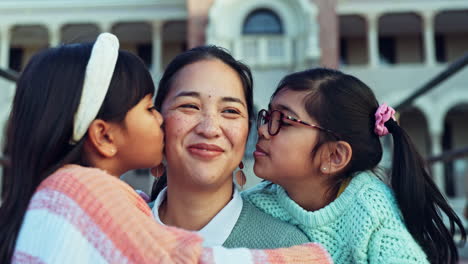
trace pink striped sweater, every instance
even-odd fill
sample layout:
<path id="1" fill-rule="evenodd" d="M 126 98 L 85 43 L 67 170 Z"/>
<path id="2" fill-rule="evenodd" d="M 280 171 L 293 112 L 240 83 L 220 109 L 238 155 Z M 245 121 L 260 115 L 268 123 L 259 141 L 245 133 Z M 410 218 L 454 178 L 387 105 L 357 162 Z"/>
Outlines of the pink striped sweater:
<path id="1" fill-rule="evenodd" d="M 67 165 L 50 176 L 41 183 L 31 200 L 19 234 L 12 262 L 17 263 L 180 263 L 324 263 L 332 263 L 330 256 L 320 245 L 312 243 L 285 249 L 268 250 L 226 249 L 221 247 L 211 248 L 202 248 L 200 237 L 195 233 L 175 228 L 159 226 L 153 219 L 150 209 L 142 198 L 127 184 L 99 169 L 82 167 L 75 165 Z"/>

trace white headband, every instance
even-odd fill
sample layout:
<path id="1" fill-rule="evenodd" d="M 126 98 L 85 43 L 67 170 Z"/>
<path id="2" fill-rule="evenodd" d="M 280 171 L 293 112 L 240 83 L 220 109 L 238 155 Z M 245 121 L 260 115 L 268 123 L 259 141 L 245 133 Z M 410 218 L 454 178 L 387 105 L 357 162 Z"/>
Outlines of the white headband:
<path id="1" fill-rule="evenodd" d="M 84 136 L 93 120 L 95 119 L 101 107 L 109 87 L 110 82 L 112 78 L 118 56 L 119 46 L 119 41 L 115 35 L 108 33 L 101 33 L 98 37 L 94 45 L 87 65 L 81 97 L 77 112 L 75 113 L 74 120 L 73 136 L 70 142 L 72 144 L 76 144 Z"/>

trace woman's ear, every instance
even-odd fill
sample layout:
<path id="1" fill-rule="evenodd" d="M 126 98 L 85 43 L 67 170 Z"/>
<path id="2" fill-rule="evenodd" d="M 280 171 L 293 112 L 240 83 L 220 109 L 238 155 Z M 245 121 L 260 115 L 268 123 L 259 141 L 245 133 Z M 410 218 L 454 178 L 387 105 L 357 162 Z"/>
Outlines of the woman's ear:
<path id="1" fill-rule="evenodd" d="M 113 125 L 107 122 L 100 119 L 95 119 L 91 124 L 88 129 L 88 137 L 87 139 L 92 148 L 100 155 L 107 158 L 110 158 L 116 155 L 117 151 L 117 146 L 115 141 L 116 135 L 115 136 L 116 131 Z"/>
<path id="2" fill-rule="evenodd" d="M 344 141 L 337 141 L 335 142 L 331 142 L 324 144 L 323 149 L 321 166 L 320 167 L 320 171 L 325 174 L 335 174 L 339 172 L 345 168 L 349 163 L 351 159 L 352 155 L 352 149 L 349 143 Z"/>

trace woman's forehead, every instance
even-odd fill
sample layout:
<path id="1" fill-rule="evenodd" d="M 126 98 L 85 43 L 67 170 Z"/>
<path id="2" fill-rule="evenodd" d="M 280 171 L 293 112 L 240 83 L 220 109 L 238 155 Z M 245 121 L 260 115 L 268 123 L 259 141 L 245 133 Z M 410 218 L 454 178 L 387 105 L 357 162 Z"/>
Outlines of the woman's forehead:
<path id="1" fill-rule="evenodd" d="M 245 101 L 245 98 L 242 83 L 237 73 L 229 66 L 218 60 L 204 60 L 188 65 L 181 69 L 170 89 L 168 97 L 177 97 L 181 94 L 187 93 L 196 94 L 200 97 L 216 97 L 220 98 L 225 97 L 236 97 Z"/>

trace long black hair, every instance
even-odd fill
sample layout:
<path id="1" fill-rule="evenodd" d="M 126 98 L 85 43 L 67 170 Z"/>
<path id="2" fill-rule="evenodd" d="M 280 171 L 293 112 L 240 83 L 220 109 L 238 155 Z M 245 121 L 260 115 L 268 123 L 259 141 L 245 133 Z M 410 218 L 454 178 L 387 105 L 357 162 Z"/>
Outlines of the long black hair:
<path id="1" fill-rule="evenodd" d="M 322 68 L 316 68 L 310 70 L 294 73 L 283 78 L 272 97 L 276 95 L 281 91 L 287 89 L 295 91 L 306 91 L 305 104 L 305 109 L 310 116 L 315 118 L 318 124 L 337 133 L 339 138 L 329 133 L 320 133 L 318 142 L 315 149 L 326 142 L 339 139 L 348 142 L 353 150 L 353 155 L 347 167 L 334 178 L 330 188 L 335 194 L 341 182 L 359 172 L 367 170 L 375 170 L 382 157 L 382 148 L 379 138 L 374 132 L 375 119 L 374 114 L 379 106 L 374 94 L 370 88 L 357 78 L 334 70 Z M 432 263 L 456 263 L 458 259 L 458 252 L 453 238 L 456 226 L 460 230 L 462 239 L 466 241 L 466 235 L 462 222 L 450 206 L 433 181 L 422 158 L 406 133 L 395 120 L 391 119 L 384 124 L 392 134 L 393 142 L 393 158 L 391 174 L 391 186 L 394 192 L 408 230 L 423 249 Z M 450 229 L 445 228 L 442 213 L 446 215 Z"/>
<path id="2" fill-rule="evenodd" d="M 3 168 L 4 176 L 2 191 L 2 204 L 0 210 L 0 263 L 10 263 L 20 228 L 30 200 L 35 190 L 41 182 L 53 172 L 65 164 L 87 165 L 83 153 L 83 145 L 86 135 L 75 145 L 69 144 L 73 131 L 73 120 L 80 101 L 86 68 L 92 49 L 92 44 L 69 44 L 46 50 L 34 56 L 30 61 L 18 81 L 12 109 L 7 126 L 6 143 L 4 153 L 9 159 L 10 165 Z M 107 121 L 120 122 L 125 118 L 127 112 L 148 94 L 154 94 L 154 86 L 151 76 L 142 61 L 133 54 L 123 51 L 119 51 L 117 62 L 107 94 L 96 118 Z"/>
<path id="3" fill-rule="evenodd" d="M 254 118 L 253 91 L 253 81 L 251 71 L 246 65 L 241 62 L 236 60 L 223 48 L 211 45 L 201 46 L 191 49 L 176 56 L 169 64 L 165 70 L 163 75 L 159 83 L 158 89 L 155 100 L 155 106 L 158 111 L 161 111 L 161 107 L 171 88 L 173 82 L 176 77 L 178 72 L 186 66 L 200 61 L 217 59 L 223 62 L 235 71 L 238 75 L 242 83 L 243 88 L 246 101 L 249 120 L 249 129 Z M 151 195 L 151 200 L 154 200 L 162 189 L 167 185 L 167 177 L 165 174 L 153 183 Z"/>

